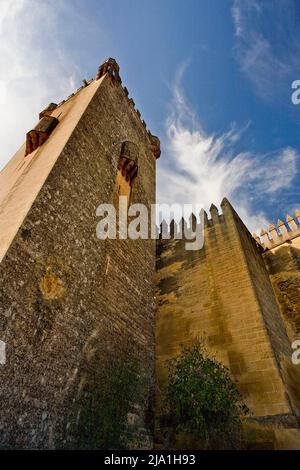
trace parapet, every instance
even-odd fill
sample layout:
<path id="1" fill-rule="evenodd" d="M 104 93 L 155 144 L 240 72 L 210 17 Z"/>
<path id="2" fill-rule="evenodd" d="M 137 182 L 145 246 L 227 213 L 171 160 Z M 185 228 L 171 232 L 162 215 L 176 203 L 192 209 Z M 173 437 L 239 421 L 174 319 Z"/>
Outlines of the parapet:
<path id="1" fill-rule="evenodd" d="M 199 224 L 194 213 L 191 213 L 187 221 L 183 216 L 180 221 L 176 222 L 173 218 L 169 223 L 165 220 L 162 221 L 157 232 L 160 239 L 191 239 L 193 232 L 195 232 L 198 227 L 199 229 L 203 228 L 203 222 L 201 225 L 201 218 Z"/>
<path id="2" fill-rule="evenodd" d="M 282 244 L 290 241 L 299 236 L 300 236 L 300 211 L 296 209 L 294 218 L 288 214 L 286 217 L 286 223 L 279 219 L 276 226 L 270 224 L 267 232 L 264 228 L 261 231 L 259 237 L 255 232 L 253 235 L 254 239 L 266 250 L 274 248 Z"/>
<path id="3" fill-rule="evenodd" d="M 119 66 L 115 59 L 111 58 L 108 58 L 104 63 L 99 66 L 98 71 L 96 78 L 96 80 L 97 80 L 102 77 L 106 74 L 108 74 L 113 84 L 121 84 L 121 79 L 119 73 Z"/>
<path id="4" fill-rule="evenodd" d="M 220 214 L 218 209 L 213 203 L 210 207 L 209 211 L 210 217 L 208 215 L 203 209 L 196 215 L 192 212 L 187 218 L 182 217 L 177 223 L 173 218 L 169 223 L 164 219 L 161 223 L 158 229 L 159 239 L 188 239 L 198 229 L 208 227 L 212 227 L 224 222 L 225 218 L 224 213 L 228 208 L 231 212 L 235 212 L 228 200 L 224 198 L 221 204 L 221 206 L 223 213 Z"/>
<path id="5" fill-rule="evenodd" d="M 211 204 L 208 215 L 206 211 L 202 209 L 196 216 L 193 212 L 186 218 L 182 217 L 178 223 L 173 218 L 169 223 L 164 219 L 157 229 L 158 237 L 161 240 L 189 239 L 197 230 L 206 229 L 211 233 L 225 223 L 230 224 L 234 223 L 238 225 L 238 229 L 243 231 L 248 234 L 249 239 L 262 250 L 263 248 L 259 239 L 256 235 L 251 236 L 251 234 L 227 198 L 224 197 L 220 205 L 221 209 L 221 214 L 216 205 Z M 299 234 L 300 230 L 296 224 L 297 230 L 297 234 Z M 296 211 L 299 221 L 300 212 Z M 172 214 L 172 209 L 169 214 Z"/>
<path id="6" fill-rule="evenodd" d="M 154 157 L 158 159 L 161 153 L 160 146 L 160 141 L 158 137 L 153 135 L 147 127 L 146 122 L 142 119 L 140 111 L 135 107 L 135 103 L 133 99 L 129 97 L 128 89 L 122 85 L 122 81 L 119 73 L 120 67 L 114 58 L 109 58 L 100 65 L 95 79 L 83 80 L 83 85 L 58 104 L 54 103 L 50 103 L 39 115 L 40 120 L 36 127 L 27 133 L 25 156 L 26 156 L 32 152 L 38 147 L 44 143 L 54 128 L 58 123 L 57 119 L 51 116 L 51 112 L 72 98 L 84 88 L 88 86 L 93 82 L 98 80 L 106 75 L 109 77 L 113 86 L 121 86 L 128 102 L 140 120 L 149 138 L 151 151 Z"/>

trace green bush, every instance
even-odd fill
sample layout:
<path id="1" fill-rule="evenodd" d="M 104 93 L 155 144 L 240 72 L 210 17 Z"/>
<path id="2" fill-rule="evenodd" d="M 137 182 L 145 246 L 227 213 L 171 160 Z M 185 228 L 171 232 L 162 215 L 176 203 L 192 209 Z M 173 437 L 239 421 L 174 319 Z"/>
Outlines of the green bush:
<path id="1" fill-rule="evenodd" d="M 168 365 L 169 372 L 168 383 L 165 393 L 165 413 L 163 423 L 177 433 L 186 433 L 191 434 L 198 439 L 204 448 L 237 448 L 241 429 L 241 417 L 249 412 L 230 376 L 229 370 L 213 358 L 207 356 L 203 351 L 202 344 L 198 342 L 190 347 L 183 348 L 179 357 L 170 361 Z"/>
<path id="2" fill-rule="evenodd" d="M 82 408 L 80 428 L 82 448 L 114 449 L 123 449 L 127 447 L 128 443 L 126 437 L 129 437 L 126 431 L 127 425 L 127 413 L 132 410 L 132 404 L 141 399 L 140 394 L 141 381 L 137 362 L 117 361 L 108 368 L 102 371 L 101 383 L 96 385 L 93 390 L 87 390 L 85 402 Z"/>

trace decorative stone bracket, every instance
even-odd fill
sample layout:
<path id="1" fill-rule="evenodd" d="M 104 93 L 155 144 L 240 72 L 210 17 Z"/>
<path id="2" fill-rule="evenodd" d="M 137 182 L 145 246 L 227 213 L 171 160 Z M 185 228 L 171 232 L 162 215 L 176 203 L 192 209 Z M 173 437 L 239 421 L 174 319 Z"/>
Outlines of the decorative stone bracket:
<path id="1" fill-rule="evenodd" d="M 138 171 L 138 147 L 133 143 L 128 141 L 122 142 L 121 153 L 118 163 L 118 169 L 130 184 L 132 187 L 133 182 L 137 175 Z"/>
<path id="2" fill-rule="evenodd" d="M 58 123 L 58 119 L 52 116 L 47 115 L 42 112 L 40 115 L 42 117 L 36 127 L 27 133 L 26 138 L 26 142 L 25 157 L 31 153 L 44 143 L 47 139 Z"/>
<path id="3" fill-rule="evenodd" d="M 160 141 L 158 137 L 153 135 L 149 132 L 148 132 L 151 144 L 151 150 L 155 158 L 157 159 L 160 157 L 161 153 L 160 145 Z"/>

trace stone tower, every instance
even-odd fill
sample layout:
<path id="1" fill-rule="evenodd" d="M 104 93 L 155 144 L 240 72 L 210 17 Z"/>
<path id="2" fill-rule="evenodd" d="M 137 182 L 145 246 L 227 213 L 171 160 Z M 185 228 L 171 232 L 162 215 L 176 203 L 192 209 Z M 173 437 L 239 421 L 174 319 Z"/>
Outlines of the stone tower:
<path id="1" fill-rule="evenodd" d="M 99 69 L 96 79 L 84 81 L 84 85 L 60 104 L 51 103 L 40 115 L 38 125 L 27 134 L 25 143 L 0 174 L 0 339 L 1 343 L 0 380 L 0 447 L 13 448 L 98 448 L 105 444 L 105 431 L 100 426 L 112 427 L 110 407 L 117 407 L 122 391 L 122 377 L 130 375 L 130 371 L 121 369 L 135 363 L 136 375 L 143 384 L 139 397 L 130 396 L 131 409 L 127 410 L 127 434 L 133 447 L 150 447 L 152 436 L 152 401 L 154 377 L 154 320 L 153 279 L 155 267 L 155 240 L 99 240 L 96 235 L 97 218 L 96 211 L 100 203 L 112 203 L 121 195 L 127 195 L 131 203 L 138 202 L 149 206 L 155 202 L 155 164 L 160 154 L 159 140 L 148 131 L 126 89 L 122 86 L 117 63 L 109 58 Z M 120 377 L 115 394 L 111 383 L 112 377 Z"/>
<path id="2" fill-rule="evenodd" d="M 300 365 L 293 364 L 291 342 L 300 330 L 299 290 L 300 286 L 300 219 L 298 211 L 295 218 L 287 217 L 288 226 L 279 221 L 278 228 L 271 227 L 271 236 L 262 231 L 262 240 L 251 235 L 227 199 L 221 202 L 222 215 L 213 204 L 210 210 L 211 217 L 204 216 L 204 247 L 197 251 L 185 251 L 185 240 L 172 238 L 157 240 L 157 300 L 158 304 L 156 338 L 156 365 L 159 389 L 163 387 L 167 377 L 166 361 L 178 355 L 181 345 L 187 345 L 199 338 L 204 340 L 207 350 L 229 368 L 252 414 L 245 420 L 245 434 L 248 448 L 300 449 Z M 157 404 L 157 415 L 159 416 L 160 400 L 158 395 Z M 163 437 L 157 431 L 157 443 Z M 192 443 L 179 443 L 179 448 Z M 169 231 L 174 233 L 174 221 Z"/>

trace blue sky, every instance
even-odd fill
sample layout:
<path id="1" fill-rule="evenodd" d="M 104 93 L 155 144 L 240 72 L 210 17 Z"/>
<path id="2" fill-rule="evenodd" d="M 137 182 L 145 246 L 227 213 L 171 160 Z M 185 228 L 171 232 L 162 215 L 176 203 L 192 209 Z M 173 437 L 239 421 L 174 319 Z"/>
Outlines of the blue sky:
<path id="1" fill-rule="evenodd" d="M 58 102 L 80 86 L 82 79 L 95 76 L 99 64 L 109 56 L 115 57 L 120 65 L 122 79 L 152 132 L 160 137 L 163 151 L 157 167 L 157 190 L 158 202 L 200 203 L 207 210 L 212 202 L 218 206 L 223 196 L 228 196 L 251 230 L 257 229 L 300 207 L 299 181 L 300 161 L 300 107 L 291 103 L 291 83 L 300 77 L 299 53 L 300 43 L 300 3 L 296 0 L 135 0 L 0 0 L 0 166 L 4 164 L 22 143 L 27 130 L 35 124 L 39 110 L 51 101 Z"/>

